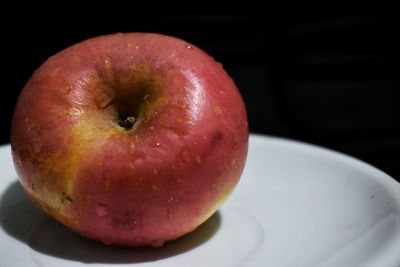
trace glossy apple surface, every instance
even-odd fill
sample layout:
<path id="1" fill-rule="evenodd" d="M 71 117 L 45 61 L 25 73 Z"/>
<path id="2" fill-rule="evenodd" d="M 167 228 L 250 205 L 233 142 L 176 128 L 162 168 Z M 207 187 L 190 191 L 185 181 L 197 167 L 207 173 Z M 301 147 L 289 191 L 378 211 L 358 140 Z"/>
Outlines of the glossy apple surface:
<path id="1" fill-rule="evenodd" d="M 200 49 L 182 40 L 158 34 L 128 33 L 103 36 L 87 40 L 66 49 L 48 59 L 30 78 L 19 97 L 12 122 L 11 141 L 14 163 L 22 185 L 29 196 L 41 209 L 71 229 L 87 237 L 108 244 L 127 246 L 160 246 L 166 241 L 175 239 L 193 230 L 213 214 L 237 184 L 245 163 L 248 143 L 248 127 L 244 103 L 232 80 L 218 63 Z"/>

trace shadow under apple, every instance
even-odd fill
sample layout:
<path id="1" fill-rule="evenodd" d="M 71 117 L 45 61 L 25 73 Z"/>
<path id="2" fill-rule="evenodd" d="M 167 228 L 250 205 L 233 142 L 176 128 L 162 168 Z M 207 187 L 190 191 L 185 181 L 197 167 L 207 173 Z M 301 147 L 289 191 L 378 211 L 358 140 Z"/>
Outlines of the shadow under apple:
<path id="1" fill-rule="evenodd" d="M 34 250 L 40 253 L 60 258 L 88 263 L 134 263 L 155 261 L 175 256 L 191 250 L 201 245 L 211 238 L 219 229 L 221 222 L 221 217 L 219 213 L 215 213 L 212 217 L 194 231 L 174 241 L 168 242 L 161 248 L 142 247 L 138 248 L 130 248 L 109 246 L 84 238 L 68 229 L 42 213 L 32 204 L 17 181 L 10 184 L 1 196 L 0 209 L 0 225 L 7 234 L 28 245 Z"/>

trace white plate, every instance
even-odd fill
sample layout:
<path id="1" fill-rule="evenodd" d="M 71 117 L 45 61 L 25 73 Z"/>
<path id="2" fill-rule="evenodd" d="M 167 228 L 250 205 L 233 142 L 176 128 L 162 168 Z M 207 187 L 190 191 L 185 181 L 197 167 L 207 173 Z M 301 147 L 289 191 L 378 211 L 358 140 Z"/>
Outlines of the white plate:
<path id="1" fill-rule="evenodd" d="M 109 247 L 82 238 L 42 215 L 27 199 L 18 183 L 11 159 L 9 146 L 1 146 L 0 151 L 0 260 L 1 266 L 42 266 L 47 267 L 82 266 L 89 263 L 93 266 L 221 266 L 370 266 L 400 266 L 400 185 L 389 176 L 369 165 L 347 156 L 314 146 L 276 138 L 251 135 L 248 160 L 240 184 L 218 213 L 194 232 L 159 249 L 143 248 L 139 249 Z"/>

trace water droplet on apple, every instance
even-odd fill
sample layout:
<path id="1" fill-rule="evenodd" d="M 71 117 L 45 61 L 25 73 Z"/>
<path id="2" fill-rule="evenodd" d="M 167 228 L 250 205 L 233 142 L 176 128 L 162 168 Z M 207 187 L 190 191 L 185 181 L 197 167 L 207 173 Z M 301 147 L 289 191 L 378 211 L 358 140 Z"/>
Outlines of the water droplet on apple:
<path id="1" fill-rule="evenodd" d="M 162 240 L 152 240 L 150 243 L 151 246 L 156 248 L 161 247 L 164 245 L 164 241 Z"/>
<path id="2" fill-rule="evenodd" d="M 150 145 L 153 147 L 160 147 L 160 142 L 155 142 Z"/>
<path id="3" fill-rule="evenodd" d="M 171 219 L 172 215 L 171 209 L 169 208 L 167 208 L 167 219 Z"/>
<path id="4" fill-rule="evenodd" d="M 183 148 L 181 152 L 181 156 L 183 160 L 183 161 L 188 162 L 190 161 L 190 155 L 189 151 L 185 148 L 184 149 Z"/>
<path id="5" fill-rule="evenodd" d="M 28 119 L 30 118 L 26 118 L 25 120 L 26 126 L 26 130 L 28 133 L 32 131 L 34 129 L 35 125 L 36 124 Z"/>
<path id="6" fill-rule="evenodd" d="M 102 217 L 107 216 L 108 214 L 108 209 L 106 205 L 101 203 L 98 203 L 96 206 L 96 212 L 97 216 Z"/>
<path id="7" fill-rule="evenodd" d="M 133 230 L 136 224 L 136 221 L 133 217 L 131 220 L 125 221 L 121 223 L 122 228 L 125 230 L 129 231 Z"/>
<path id="8" fill-rule="evenodd" d="M 35 142 L 33 148 L 34 148 L 34 152 L 37 153 L 39 153 L 41 150 L 41 143 L 37 142 Z"/>
<path id="9" fill-rule="evenodd" d="M 172 198 L 171 196 L 167 201 L 167 203 L 172 203 L 174 200 L 173 196 Z"/>
<path id="10" fill-rule="evenodd" d="M 60 88 L 61 93 L 64 94 L 68 94 L 70 93 L 72 89 L 72 85 L 68 85 L 68 84 Z"/>
<path id="11" fill-rule="evenodd" d="M 200 155 L 197 155 L 196 158 L 197 165 L 198 163 L 200 165 L 202 161 L 202 159 Z"/>

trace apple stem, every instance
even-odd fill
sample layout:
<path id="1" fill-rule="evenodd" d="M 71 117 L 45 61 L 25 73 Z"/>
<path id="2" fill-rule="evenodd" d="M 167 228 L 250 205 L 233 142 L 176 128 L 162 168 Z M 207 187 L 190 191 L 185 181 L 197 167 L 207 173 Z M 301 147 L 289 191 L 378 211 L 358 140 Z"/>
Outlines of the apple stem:
<path id="1" fill-rule="evenodd" d="M 132 128 L 134 124 L 136 119 L 132 116 L 128 116 L 127 118 L 123 119 L 119 119 L 118 122 L 119 125 L 127 130 L 131 129 Z"/>

